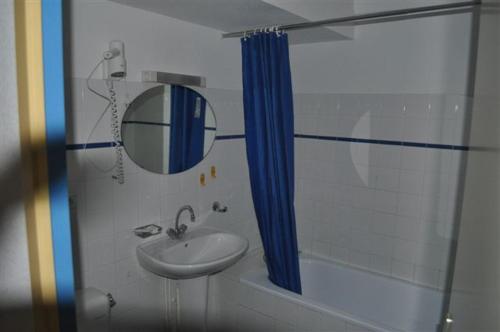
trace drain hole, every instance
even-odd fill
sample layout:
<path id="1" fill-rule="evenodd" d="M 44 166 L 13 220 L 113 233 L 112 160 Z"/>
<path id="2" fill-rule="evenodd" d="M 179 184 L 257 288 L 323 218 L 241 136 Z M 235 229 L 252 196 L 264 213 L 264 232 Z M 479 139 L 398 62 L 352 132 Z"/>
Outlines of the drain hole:
<path id="1" fill-rule="evenodd" d="M 187 243 L 183 246 L 188 247 L 188 243 Z"/>

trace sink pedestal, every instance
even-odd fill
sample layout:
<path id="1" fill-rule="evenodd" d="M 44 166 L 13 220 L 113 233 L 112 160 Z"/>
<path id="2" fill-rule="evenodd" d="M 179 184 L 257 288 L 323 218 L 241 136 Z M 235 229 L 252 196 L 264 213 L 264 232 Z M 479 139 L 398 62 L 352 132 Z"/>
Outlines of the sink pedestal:
<path id="1" fill-rule="evenodd" d="M 208 287 L 208 275 L 196 278 L 179 280 L 173 280 L 169 281 L 173 284 L 175 298 L 173 310 L 170 310 L 170 313 L 175 315 L 171 321 L 176 321 L 176 331 L 179 332 L 189 331 L 198 332 L 206 332 L 207 330 Z"/>

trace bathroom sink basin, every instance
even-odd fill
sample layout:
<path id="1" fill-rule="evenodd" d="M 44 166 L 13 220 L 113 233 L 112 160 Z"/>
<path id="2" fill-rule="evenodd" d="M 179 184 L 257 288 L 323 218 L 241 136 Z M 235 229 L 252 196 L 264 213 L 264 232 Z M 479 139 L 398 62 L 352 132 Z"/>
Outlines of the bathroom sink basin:
<path id="1" fill-rule="evenodd" d="M 248 240 L 240 236 L 214 229 L 206 228 L 201 228 L 187 232 L 182 239 L 172 239 L 166 236 L 139 245 L 136 250 L 139 263 L 144 269 L 161 276 L 172 279 L 185 279 L 198 277 L 212 274 L 223 270 L 236 262 L 244 255 L 248 248 Z"/>

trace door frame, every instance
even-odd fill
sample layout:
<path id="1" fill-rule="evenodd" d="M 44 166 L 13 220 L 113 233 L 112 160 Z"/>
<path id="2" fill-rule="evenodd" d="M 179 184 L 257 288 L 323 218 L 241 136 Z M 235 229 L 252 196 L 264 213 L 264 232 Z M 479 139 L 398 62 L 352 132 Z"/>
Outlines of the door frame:
<path id="1" fill-rule="evenodd" d="M 62 6 L 62 0 L 13 0 L 15 13 L 16 53 L 19 115 L 21 143 L 23 182 L 23 196 L 25 205 L 34 323 L 35 331 L 76 331 L 74 291 L 74 276 L 65 151 L 65 114 Z"/>

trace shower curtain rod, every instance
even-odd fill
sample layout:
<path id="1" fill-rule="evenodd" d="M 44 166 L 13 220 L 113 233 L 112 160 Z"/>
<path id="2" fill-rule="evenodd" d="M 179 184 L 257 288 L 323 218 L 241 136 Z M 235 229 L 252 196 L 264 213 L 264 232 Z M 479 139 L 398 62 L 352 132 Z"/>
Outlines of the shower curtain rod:
<path id="1" fill-rule="evenodd" d="M 396 10 L 378 12 L 338 18 L 328 19 L 310 22 L 272 26 L 279 30 L 283 30 L 287 31 L 305 29 L 323 26 L 340 25 L 344 25 L 347 23 L 353 23 L 362 24 L 362 21 L 387 18 L 394 18 L 398 16 L 407 16 L 413 14 L 418 14 L 427 13 L 432 14 L 433 12 L 472 7 L 481 5 L 481 0 L 476 0 L 472 1 L 469 1 L 421 7 Z M 242 37 L 246 34 L 250 34 L 265 28 L 259 28 L 257 29 L 253 29 L 227 33 L 222 33 L 222 38 L 233 38 Z"/>

